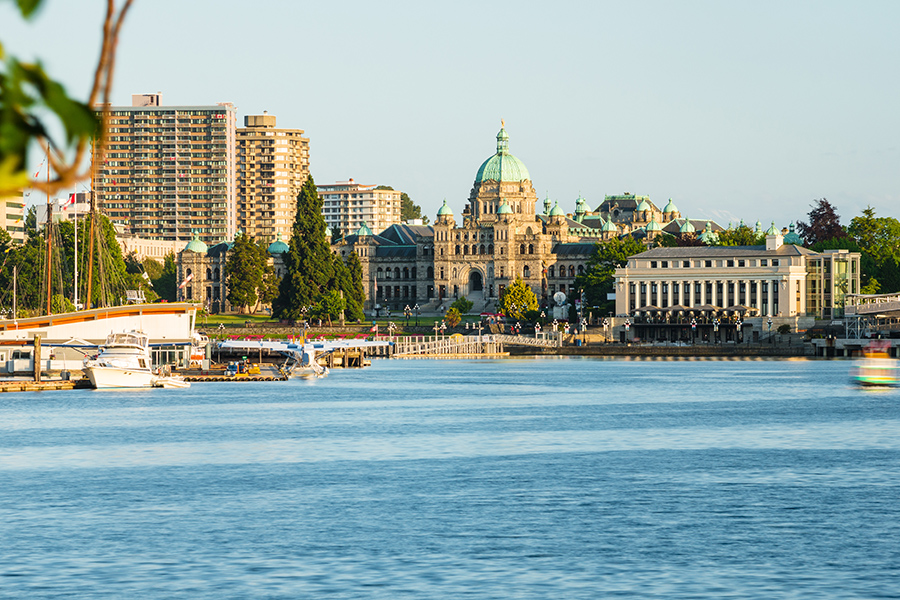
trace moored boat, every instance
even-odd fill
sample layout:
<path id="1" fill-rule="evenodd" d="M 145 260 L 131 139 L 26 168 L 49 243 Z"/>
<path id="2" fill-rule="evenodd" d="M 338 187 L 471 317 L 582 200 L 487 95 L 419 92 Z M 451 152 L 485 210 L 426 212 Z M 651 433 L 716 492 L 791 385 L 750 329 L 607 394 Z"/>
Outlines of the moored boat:
<path id="1" fill-rule="evenodd" d="M 132 388 L 153 387 L 156 376 L 151 367 L 151 359 L 149 351 L 149 335 L 138 331 L 131 331 L 122 333 L 114 333 L 109 335 L 101 351 L 95 359 L 85 359 L 84 370 L 93 387 L 98 389 L 111 388 Z"/>

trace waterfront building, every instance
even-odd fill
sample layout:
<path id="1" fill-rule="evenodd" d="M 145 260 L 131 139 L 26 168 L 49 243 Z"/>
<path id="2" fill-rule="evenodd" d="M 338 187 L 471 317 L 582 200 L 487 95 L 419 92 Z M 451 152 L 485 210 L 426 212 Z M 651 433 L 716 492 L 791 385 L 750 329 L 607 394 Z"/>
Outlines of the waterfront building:
<path id="1" fill-rule="evenodd" d="M 309 175 L 309 139 L 303 136 L 303 130 L 276 128 L 276 115 L 265 114 L 245 116 L 244 127 L 236 130 L 238 226 L 243 232 L 256 240 L 274 242 L 279 234 L 285 239 L 289 239 L 296 210 L 296 198 L 303 183 Z"/>
<path id="2" fill-rule="evenodd" d="M 842 316 L 844 295 L 860 290 L 860 254 L 842 250 L 817 253 L 797 245 L 783 243 L 782 233 L 773 226 L 766 232 L 766 244 L 758 246 L 700 246 L 651 249 L 630 258 L 625 266 L 615 270 L 616 316 L 637 318 L 635 325 L 638 332 L 641 325 L 652 327 L 655 334 L 649 337 L 666 336 L 666 326 L 690 325 L 709 329 L 715 326 L 716 318 L 744 321 L 755 318 L 760 331 L 763 320 L 771 328 L 773 323 L 799 324 L 801 319 L 830 318 Z"/>
<path id="3" fill-rule="evenodd" d="M 352 178 L 347 181 L 331 184 L 317 185 L 317 190 L 323 205 L 322 209 L 326 224 L 332 231 L 344 234 L 355 232 L 364 224 L 374 231 L 381 231 L 401 222 L 401 191 L 386 189 L 378 189 L 379 186 L 358 184 Z"/>
<path id="4" fill-rule="evenodd" d="M 0 225 L 10 236 L 15 243 L 19 244 L 23 244 L 25 240 L 25 229 L 24 225 L 25 215 L 25 206 L 24 195 L 20 195 L 3 198 L 0 198 L 0 203 L 3 207 L 2 215 L 0 215 Z"/>
<path id="5" fill-rule="evenodd" d="M 143 238 L 187 242 L 195 231 L 201 240 L 210 243 L 232 238 L 237 228 L 237 211 L 235 181 L 235 107 L 230 103 L 200 106 L 161 106 L 161 94 L 134 94 L 131 107 L 97 107 L 97 113 L 107 111 L 109 128 L 106 146 L 102 155 L 99 146 L 94 147 L 92 169 L 92 189 L 101 209 L 112 221 L 125 227 L 128 233 Z"/>

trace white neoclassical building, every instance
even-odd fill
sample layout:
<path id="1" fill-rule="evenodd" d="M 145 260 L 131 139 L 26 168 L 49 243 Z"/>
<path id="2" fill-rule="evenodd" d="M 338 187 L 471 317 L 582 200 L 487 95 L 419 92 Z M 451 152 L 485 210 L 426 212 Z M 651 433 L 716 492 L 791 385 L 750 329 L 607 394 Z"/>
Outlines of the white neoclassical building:
<path id="1" fill-rule="evenodd" d="M 691 324 L 695 330 L 718 327 L 718 319 L 736 321 L 758 318 L 757 326 L 774 318 L 776 323 L 796 323 L 802 317 L 829 319 L 843 316 L 844 295 L 857 293 L 860 288 L 860 255 L 842 249 L 817 253 L 797 245 L 783 244 L 783 236 L 773 226 L 767 233 L 765 246 L 730 246 L 655 248 L 631 257 L 625 266 L 615 271 L 616 315 L 622 317 L 635 317 L 656 327 L 653 336 L 665 335 L 665 325 Z"/>

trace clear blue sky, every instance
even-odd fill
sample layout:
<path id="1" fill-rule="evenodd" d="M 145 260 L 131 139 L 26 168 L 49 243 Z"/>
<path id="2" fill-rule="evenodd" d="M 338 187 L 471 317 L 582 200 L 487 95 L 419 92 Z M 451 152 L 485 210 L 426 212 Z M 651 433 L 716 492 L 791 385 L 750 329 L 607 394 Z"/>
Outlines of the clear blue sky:
<path id="1" fill-rule="evenodd" d="M 267 110 L 284 127 L 303 128 L 311 140 L 311 171 L 319 184 L 349 179 L 402 189 L 433 218 L 444 197 L 459 216 L 480 163 L 493 153 L 501 118 L 505 118 L 512 152 L 527 165 L 540 198 L 548 193 L 570 213 L 580 192 L 595 208 L 605 195 L 626 191 L 648 195 L 661 207 L 670 196 L 685 216 L 787 225 L 790 220 L 805 220 L 812 200 L 826 196 L 837 208 L 845 224 L 869 204 L 881 215 L 900 216 L 898 121 L 900 48 L 895 29 L 900 17 L 900 2 L 637 1 L 633 2 L 431 2 L 138 0 L 124 27 L 119 50 L 113 101 L 128 106 L 131 94 L 162 91 L 164 105 L 234 102 L 240 118 Z M 50 0 L 32 24 L 21 24 L 7 2 L 0 3 L 0 37 L 9 52 L 25 57 L 40 56 L 51 74 L 65 82 L 72 93 L 86 96 L 97 55 L 103 8 L 101 0 Z"/>

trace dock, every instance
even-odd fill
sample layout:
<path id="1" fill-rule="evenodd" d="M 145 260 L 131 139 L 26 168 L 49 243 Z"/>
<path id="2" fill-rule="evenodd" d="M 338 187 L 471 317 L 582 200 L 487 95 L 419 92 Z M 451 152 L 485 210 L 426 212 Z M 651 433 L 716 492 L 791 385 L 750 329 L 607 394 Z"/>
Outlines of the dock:
<path id="1" fill-rule="evenodd" d="M 77 380 L 53 380 L 36 382 L 32 380 L 0 380 L 0 393 L 7 392 L 19 392 L 42 391 L 58 390 L 89 389 L 91 388 L 90 382 L 86 379 L 81 379 Z"/>

